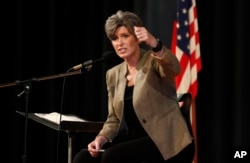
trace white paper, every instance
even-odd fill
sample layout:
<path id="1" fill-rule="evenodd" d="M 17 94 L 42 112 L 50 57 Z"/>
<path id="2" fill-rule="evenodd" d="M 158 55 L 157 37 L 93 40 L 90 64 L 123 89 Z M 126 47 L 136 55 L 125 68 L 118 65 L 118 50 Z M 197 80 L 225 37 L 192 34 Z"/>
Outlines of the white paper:
<path id="1" fill-rule="evenodd" d="M 60 120 L 60 115 L 61 115 L 61 121 L 72 121 L 81 122 L 85 122 L 88 120 L 85 120 L 74 115 L 66 115 L 62 114 L 62 115 L 60 114 L 56 112 L 53 112 L 49 113 L 33 113 L 37 116 L 44 119 L 48 120 L 57 124 L 59 124 Z"/>

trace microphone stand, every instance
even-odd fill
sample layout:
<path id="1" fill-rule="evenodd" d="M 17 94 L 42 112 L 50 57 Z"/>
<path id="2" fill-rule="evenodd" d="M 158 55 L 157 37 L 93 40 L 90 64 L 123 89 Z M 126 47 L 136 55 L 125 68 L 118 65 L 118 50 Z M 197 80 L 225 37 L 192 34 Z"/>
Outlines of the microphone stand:
<path id="1" fill-rule="evenodd" d="M 25 93 L 25 122 L 24 129 L 25 127 L 24 136 L 24 152 L 22 157 L 23 163 L 27 163 L 27 158 L 26 154 L 27 150 L 27 142 L 28 124 L 28 114 L 29 98 L 29 94 L 31 90 L 31 83 L 34 81 L 41 81 L 46 80 L 53 79 L 61 77 L 71 76 L 72 75 L 81 74 L 81 68 L 80 70 L 71 72 L 63 73 L 55 75 L 48 76 L 37 78 L 33 78 L 28 80 L 12 82 L 10 83 L 2 84 L 1 83 L 0 88 L 17 85 L 22 84 L 24 85 L 24 90 L 16 96 L 20 97 L 20 96 Z"/>

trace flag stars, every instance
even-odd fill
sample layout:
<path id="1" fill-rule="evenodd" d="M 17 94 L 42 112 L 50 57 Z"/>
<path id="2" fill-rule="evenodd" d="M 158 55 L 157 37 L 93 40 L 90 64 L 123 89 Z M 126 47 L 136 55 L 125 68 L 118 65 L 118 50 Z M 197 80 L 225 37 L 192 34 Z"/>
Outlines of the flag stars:
<path id="1" fill-rule="evenodd" d="M 181 28 L 180 27 L 179 23 L 177 23 L 176 26 L 177 29 Z"/>
<path id="2" fill-rule="evenodd" d="M 182 10 L 182 14 L 187 14 L 187 12 L 186 8 L 183 8 Z"/>
<path id="3" fill-rule="evenodd" d="M 181 35 L 177 35 L 177 38 L 180 42 L 182 38 Z"/>
<path id="4" fill-rule="evenodd" d="M 177 21 L 178 23 L 176 24 L 177 32 L 176 38 L 178 43 L 179 48 L 186 54 L 190 55 L 190 48 L 191 48 L 189 44 L 190 44 L 190 37 L 189 30 L 190 26 L 189 19 L 189 11 L 190 5 L 188 1 L 186 0 L 181 0 L 178 2 L 180 2 L 176 12 L 177 14 Z"/>
<path id="5" fill-rule="evenodd" d="M 188 26 L 189 25 L 187 20 L 185 20 L 184 23 L 185 26 Z"/>

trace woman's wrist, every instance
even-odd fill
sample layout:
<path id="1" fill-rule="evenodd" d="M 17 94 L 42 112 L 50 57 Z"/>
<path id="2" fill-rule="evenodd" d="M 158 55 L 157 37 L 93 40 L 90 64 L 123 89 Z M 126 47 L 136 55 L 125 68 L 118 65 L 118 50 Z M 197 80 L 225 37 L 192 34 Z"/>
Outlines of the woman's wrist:
<path id="1" fill-rule="evenodd" d="M 156 47 L 152 48 L 153 53 L 154 52 L 158 52 L 161 51 L 163 47 L 162 42 L 158 39 L 157 38 L 157 43 Z"/>
<path id="2" fill-rule="evenodd" d="M 106 137 L 102 135 L 98 135 L 98 136 L 95 137 L 99 139 L 100 139 L 104 142 L 107 143 L 105 142 L 109 142 L 109 139 Z"/>

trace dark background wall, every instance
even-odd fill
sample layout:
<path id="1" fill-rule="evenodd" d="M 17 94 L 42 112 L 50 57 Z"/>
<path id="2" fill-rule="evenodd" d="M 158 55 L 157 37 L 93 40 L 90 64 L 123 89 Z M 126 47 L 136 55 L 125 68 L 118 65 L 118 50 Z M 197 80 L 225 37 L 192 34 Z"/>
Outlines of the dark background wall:
<path id="1" fill-rule="evenodd" d="M 25 130 L 25 118 L 15 112 L 27 110 L 32 113 L 39 113 L 60 112 L 74 114 L 93 121 L 104 121 L 106 116 L 106 99 L 105 72 L 110 67 L 120 61 L 118 59 L 92 68 L 90 72 L 85 71 L 81 74 L 67 77 L 63 86 L 63 78 L 31 82 L 32 88 L 26 100 L 24 93 L 20 98 L 16 96 L 24 90 L 24 84 L 15 82 L 64 73 L 73 66 L 87 60 L 100 58 L 104 52 L 113 49 L 105 35 L 103 26 L 107 17 L 114 13 L 119 9 L 132 11 L 140 15 L 146 26 L 153 34 L 161 39 L 166 45 L 170 46 L 172 27 L 172 22 L 175 16 L 175 10 L 176 0 L 122 0 L 60 1 L 50 0 L 44 1 L 18 0 L 2 5 L 3 11 L 1 23 L 1 36 L 0 82 L 1 86 L 8 82 L 11 86 L 0 87 L 2 138 L 2 159 L 7 158 L 7 162 L 16 163 L 23 162 L 25 143 L 27 148 L 26 154 L 27 162 L 45 163 L 55 163 L 58 157 L 60 163 L 67 163 L 67 133 L 61 133 L 58 137 L 58 132 L 29 119 L 28 124 L 27 143 L 24 138 Z M 248 51 L 247 38 L 248 30 L 246 10 L 248 6 L 242 1 L 234 0 L 230 2 L 213 0 L 197 0 L 198 19 L 199 23 L 202 69 L 198 76 L 199 86 L 198 96 L 196 100 L 198 148 L 198 157 L 199 163 L 226 163 L 232 156 L 230 152 L 236 146 L 249 146 L 249 120 L 248 101 L 249 81 L 248 77 L 249 71 L 247 60 Z M 73 155 L 87 144 L 93 138 L 95 134 L 80 133 L 75 135 L 73 143 Z"/>

